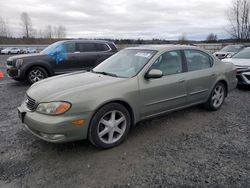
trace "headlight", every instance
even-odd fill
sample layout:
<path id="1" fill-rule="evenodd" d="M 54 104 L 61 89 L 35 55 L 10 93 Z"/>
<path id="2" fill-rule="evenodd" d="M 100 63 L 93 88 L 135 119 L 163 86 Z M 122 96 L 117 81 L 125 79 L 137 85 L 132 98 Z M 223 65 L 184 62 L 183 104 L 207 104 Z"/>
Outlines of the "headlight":
<path id="1" fill-rule="evenodd" d="M 50 102 L 48 103 L 40 103 L 37 108 L 36 111 L 44 114 L 57 115 L 64 113 L 70 109 L 71 105 L 70 103 L 66 102 Z"/>
<path id="2" fill-rule="evenodd" d="M 16 67 L 19 68 L 21 67 L 23 63 L 23 59 L 17 59 L 16 62 Z"/>

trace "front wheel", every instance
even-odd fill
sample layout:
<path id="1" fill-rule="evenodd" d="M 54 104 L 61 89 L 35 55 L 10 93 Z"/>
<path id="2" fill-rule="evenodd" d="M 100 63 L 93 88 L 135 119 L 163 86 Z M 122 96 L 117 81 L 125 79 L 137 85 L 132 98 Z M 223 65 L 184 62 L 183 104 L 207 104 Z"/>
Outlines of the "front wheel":
<path id="1" fill-rule="evenodd" d="M 34 67 L 29 70 L 27 74 L 27 78 L 30 84 L 32 84 L 39 81 L 44 79 L 48 77 L 48 73 L 47 72 L 44 68 L 37 66 L 38 67 Z"/>
<path id="2" fill-rule="evenodd" d="M 220 83 L 217 83 L 213 89 L 208 101 L 207 102 L 205 105 L 206 106 L 208 110 L 215 111 L 219 109 L 222 105 L 224 101 L 226 95 L 226 91 L 225 86 L 223 83 L 219 82 Z"/>
<path id="3" fill-rule="evenodd" d="M 92 120 L 90 124 L 88 137 L 92 144 L 99 148 L 105 149 L 113 147 L 120 144 L 123 140 L 124 141 L 129 131 L 131 124 L 131 119 L 130 115 L 128 111 L 125 107 L 120 104 L 116 103 L 111 103 L 102 107 L 97 111 Z"/>

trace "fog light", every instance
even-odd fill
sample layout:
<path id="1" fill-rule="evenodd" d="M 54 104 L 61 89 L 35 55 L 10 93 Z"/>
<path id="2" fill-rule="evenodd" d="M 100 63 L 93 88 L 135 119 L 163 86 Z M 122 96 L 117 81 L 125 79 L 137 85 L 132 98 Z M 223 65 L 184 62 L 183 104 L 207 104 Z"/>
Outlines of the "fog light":
<path id="1" fill-rule="evenodd" d="M 55 140 L 61 140 L 65 138 L 65 136 L 60 134 L 52 134 L 40 133 L 40 134 L 44 139 Z"/>

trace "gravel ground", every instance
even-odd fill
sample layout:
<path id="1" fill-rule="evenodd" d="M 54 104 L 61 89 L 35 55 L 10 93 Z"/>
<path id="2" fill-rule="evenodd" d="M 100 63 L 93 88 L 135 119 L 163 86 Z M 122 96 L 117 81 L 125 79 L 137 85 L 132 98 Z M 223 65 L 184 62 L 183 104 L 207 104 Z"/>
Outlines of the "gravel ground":
<path id="1" fill-rule="evenodd" d="M 52 144 L 37 139 L 26 130 L 17 117 L 16 108 L 21 102 L 25 92 L 29 86 L 23 83 L 15 82 L 8 78 L 3 78 L 0 83 L 0 187 L 249 187 L 250 181 L 250 88 L 237 89 L 230 93 L 222 108 L 216 112 L 209 112 L 199 106 L 176 112 L 156 118 L 141 122 L 131 130 L 127 140 L 121 145 L 115 148 L 107 150 L 99 150 L 90 145 L 89 141 L 81 141 L 62 144 Z M 4 70 L 4 62 L 8 56 L 0 56 L 0 70 Z"/>

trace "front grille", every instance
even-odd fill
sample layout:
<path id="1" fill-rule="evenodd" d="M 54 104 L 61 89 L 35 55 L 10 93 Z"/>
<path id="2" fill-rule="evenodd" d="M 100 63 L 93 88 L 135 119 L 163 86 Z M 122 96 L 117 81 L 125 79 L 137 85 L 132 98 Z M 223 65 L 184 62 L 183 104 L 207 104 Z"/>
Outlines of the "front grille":
<path id="1" fill-rule="evenodd" d="M 240 83 L 244 82 L 244 81 L 240 75 L 237 75 L 238 82 Z"/>
<path id="2" fill-rule="evenodd" d="M 7 61 L 6 64 L 10 66 L 13 66 L 13 61 Z"/>
<path id="3" fill-rule="evenodd" d="M 32 111 L 35 110 L 36 106 L 36 101 L 28 96 L 27 97 L 27 98 L 25 102 L 28 109 Z"/>
<path id="4" fill-rule="evenodd" d="M 215 56 L 220 57 L 225 57 L 227 55 L 223 54 L 218 54 Z"/>
<path id="5" fill-rule="evenodd" d="M 248 75 L 244 74 L 244 75 L 250 82 L 250 75 Z"/>

